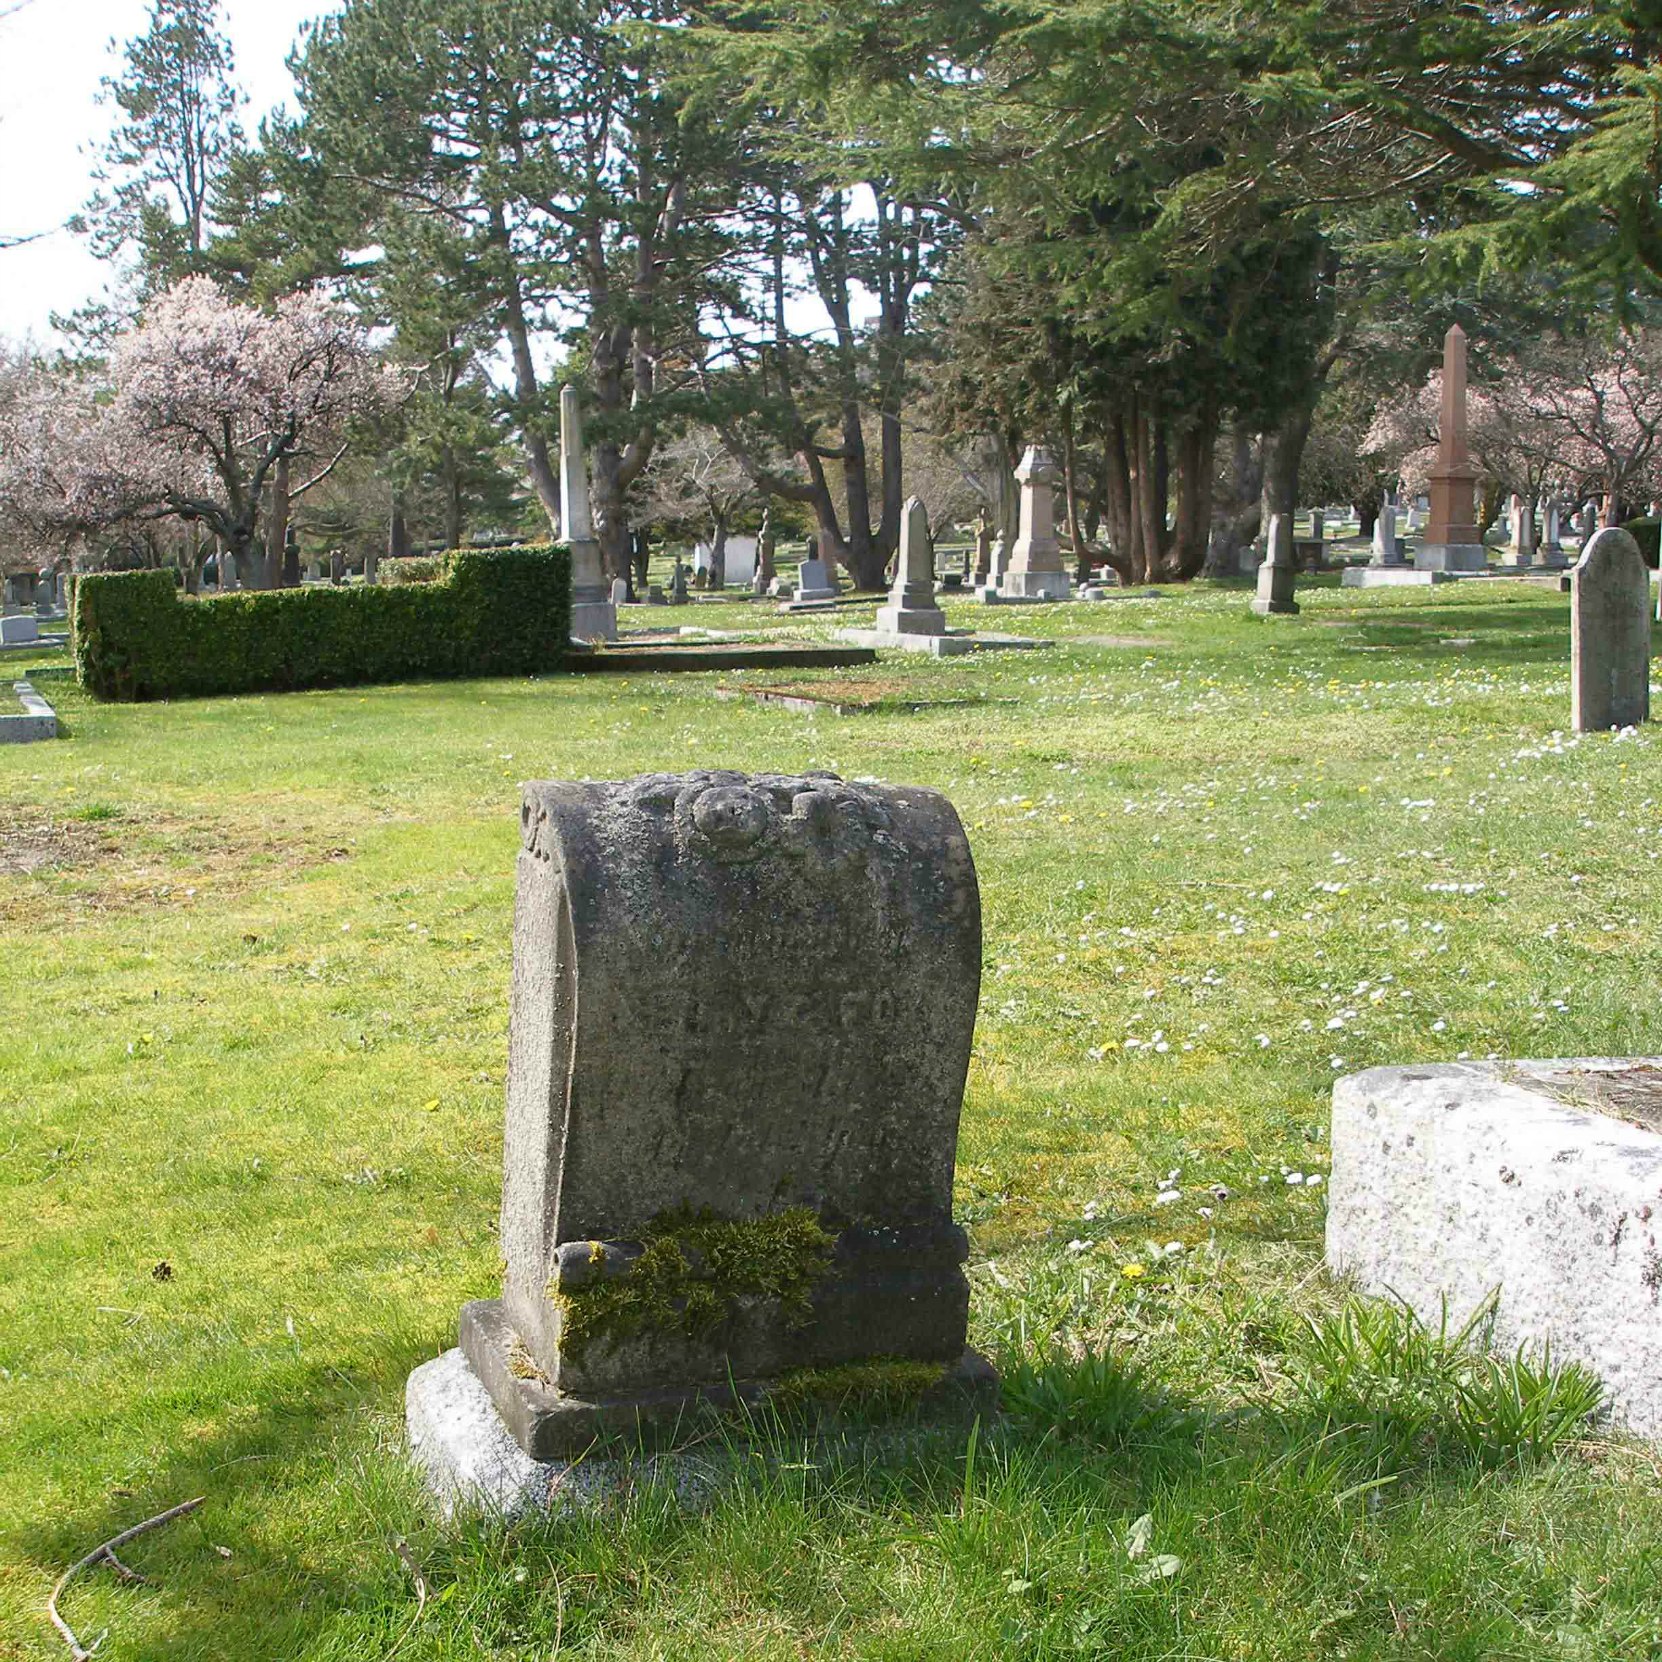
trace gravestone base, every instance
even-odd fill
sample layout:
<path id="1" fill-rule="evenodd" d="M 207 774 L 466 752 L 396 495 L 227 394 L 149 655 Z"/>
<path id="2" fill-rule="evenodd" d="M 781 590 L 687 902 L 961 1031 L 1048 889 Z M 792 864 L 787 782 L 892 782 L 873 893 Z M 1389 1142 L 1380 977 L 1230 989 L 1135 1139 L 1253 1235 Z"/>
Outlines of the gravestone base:
<path id="1" fill-rule="evenodd" d="M 1439 570 L 1422 570 L 1407 566 L 1369 566 L 1348 566 L 1341 576 L 1341 587 L 1362 588 L 1408 586 L 1426 586 L 1456 580 L 1458 574 Z"/>
<path id="2" fill-rule="evenodd" d="M 1003 600 L 1030 601 L 1065 601 L 1071 597 L 1071 580 L 1065 571 L 1007 571 L 1000 583 L 999 592 Z"/>
<path id="3" fill-rule="evenodd" d="M 571 609 L 571 635 L 574 640 L 584 642 L 597 639 L 614 642 L 618 637 L 615 605 L 609 600 L 574 602 Z"/>
<path id="4" fill-rule="evenodd" d="M 1555 571 L 1568 569 L 1570 562 L 1561 544 L 1543 544 L 1536 552 L 1536 565 L 1542 569 Z"/>
<path id="5" fill-rule="evenodd" d="M 30 682 L 22 680 L 14 683 L 14 694 L 21 708 L 20 713 L 0 714 L 0 743 L 22 743 L 54 739 L 58 736 L 58 721 L 53 707 L 37 693 Z"/>
<path id="6" fill-rule="evenodd" d="M 1590 1059 L 1379 1067 L 1341 1080 L 1333 1091 L 1332 1164 L 1326 1237 L 1327 1264 L 1369 1293 L 1404 1300 L 1428 1325 L 1455 1330 L 1497 1293 L 1493 1349 L 1550 1343 L 1555 1361 L 1581 1361 L 1604 1379 L 1614 1420 L 1642 1436 L 1662 1438 L 1662 1328 L 1656 1312 L 1662 1279 L 1662 1066 L 1657 1058 Z"/>
<path id="7" fill-rule="evenodd" d="M 911 608 L 887 605 L 876 611 L 875 632 L 880 635 L 939 636 L 946 634 L 947 625 L 944 613 L 938 608 Z"/>
<path id="8" fill-rule="evenodd" d="M 1482 543 L 1460 543 L 1438 544 L 1425 543 L 1415 553 L 1415 569 L 1422 571 L 1439 571 L 1461 573 L 1480 572 L 1487 569 L 1487 550 Z"/>
<path id="9" fill-rule="evenodd" d="M 410 1456 L 445 1519 L 464 1509 L 511 1521 L 539 1514 L 561 1516 L 592 1514 L 638 1490 L 641 1478 L 662 1480 L 689 1511 L 703 1506 L 715 1492 L 716 1474 L 708 1467 L 683 1455 L 645 1462 L 587 1458 L 571 1461 L 539 1461 L 527 1455 L 510 1434 L 487 1391 L 458 1347 L 414 1369 L 406 1386 L 406 1424 Z"/>
<path id="10" fill-rule="evenodd" d="M 1499 564 L 1503 569 L 1524 570 L 1533 569 L 1537 563 L 1534 551 L 1529 549 L 1507 548 L 1502 553 Z"/>
<path id="11" fill-rule="evenodd" d="M 876 630 L 843 629 L 837 631 L 837 638 L 854 645 L 876 648 L 886 648 L 945 657 L 985 651 L 1034 649 L 1052 646 L 1055 642 L 1041 639 L 983 632 L 921 635 L 912 634 L 898 635 Z"/>
<path id="12" fill-rule="evenodd" d="M 447 1354 L 460 1358 L 471 1386 L 447 1373 L 443 1388 L 454 1397 L 468 1397 L 467 1414 L 442 1437 L 441 1446 L 450 1450 L 441 1465 L 459 1472 L 477 1469 L 483 1461 L 468 1450 L 487 1449 L 492 1465 L 512 1474 L 538 1469 L 545 1472 L 585 1453 L 598 1439 L 667 1429 L 706 1409 L 731 1410 L 758 1405 L 773 1392 L 792 1388 L 790 1375 L 768 1380 L 731 1379 L 715 1384 L 650 1387 L 624 1395 L 577 1396 L 558 1391 L 537 1375 L 499 1299 L 467 1303 L 461 1313 L 459 1350 Z M 941 1364 L 939 1384 L 922 1394 L 921 1404 L 951 1412 L 988 1413 L 997 1406 L 997 1376 L 988 1361 L 968 1348 L 955 1363 Z M 412 1409 L 411 1444 L 419 1452 L 421 1442 Z M 420 1368 L 411 1377 L 409 1393 L 413 1401 Z M 433 1415 L 420 1422 L 424 1433 Z M 430 1483 L 437 1493 L 443 1482 Z"/>

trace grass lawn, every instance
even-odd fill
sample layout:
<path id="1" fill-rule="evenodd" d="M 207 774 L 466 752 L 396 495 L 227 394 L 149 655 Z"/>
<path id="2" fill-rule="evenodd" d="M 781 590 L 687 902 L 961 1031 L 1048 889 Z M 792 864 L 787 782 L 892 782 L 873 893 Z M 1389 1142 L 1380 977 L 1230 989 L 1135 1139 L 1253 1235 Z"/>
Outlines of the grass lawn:
<path id="1" fill-rule="evenodd" d="M 1597 1434 L 1550 1459 L 1479 1462 L 1442 1452 L 1384 1459 L 1376 1432 L 1311 1414 L 1304 1331 L 1342 1299 L 1320 1272 L 1324 1198 L 1326 1168 L 1327 1096 L 1335 1074 L 1391 1061 L 1662 1051 L 1662 756 L 1655 736 L 1567 738 L 1567 599 L 1543 587 L 1503 584 L 1362 593 L 1310 587 L 1299 619 L 1250 618 L 1245 587 L 1034 611 L 952 606 L 953 621 L 1056 637 L 1055 650 L 826 672 L 834 684 L 881 683 L 880 707 L 840 716 L 716 698 L 746 675 L 615 676 L 437 684 L 131 707 L 91 705 L 49 654 L 30 665 L 69 741 L 0 750 L 0 1658 L 67 1656 L 42 1614 L 55 1575 L 117 1529 L 197 1494 L 206 1506 L 130 1549 L 147 1587 L 94 1570 L 69 1590 L 65 1613 L 110 1658 L 941 1658 L 1631 1657 L 1662 1652 L 1662 1477 L 1648 1450 Z M 701 1451 L 728 1473 L 705 1510 L 682 1512 L 649 1476 L 609 1514 L 518 1531 L 434 1525 L 399 1457 L 404 1377 L 451 1342 L 459 1304 L 497 1290 L 496 1222 L 518 781 L 697 767 L 834 770 L 945 789 L 969 826 L 986 908 L 984 995 L 959 1149 L 958 1209 L 972 1236 L 973 1338 L 1007 1372 L 1044 1355 L 1140 1361 L 1139 1406 L 1114 1401 L 1061 1436 L 1030 1412 L 997 1427 L 837 1444 L 766 1426 Z M 786 621 L 735 602 L 648 618 L 734 628 Z M 760 670 L 751 684 L 812 686 L 816 674 Z M 428 1585 L 421 1613 L 399 1537 Z"/>

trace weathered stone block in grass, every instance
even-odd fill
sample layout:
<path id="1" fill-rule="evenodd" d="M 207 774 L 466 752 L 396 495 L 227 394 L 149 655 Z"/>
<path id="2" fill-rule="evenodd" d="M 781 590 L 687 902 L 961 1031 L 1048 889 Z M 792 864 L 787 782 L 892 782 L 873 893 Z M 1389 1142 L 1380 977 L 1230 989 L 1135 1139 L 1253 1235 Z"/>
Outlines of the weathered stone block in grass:
<path id="1" fill-rule="evenodd" d="M 1662 1437 L 1662 1068 L 1652 1061 L 1599 1060 L 1379 1068 L 1339 1081 L 1333 1097 L 1333 1162 L 1327 1235 L 1328 1264 L 1374 1293 L 1399 1295 L 1433 1326 L 1441 1322 L 1446 1297 L 1450 1323 L 1460 1324 L 1498 1291 L 1495 1340 L 1500 1344 L 1550 1343 L 1555 1359 L 1585 1363 L 1604 1379 L 1615 1418 L 1640 1434 Z"/>
<path id="2" fill-rule="evenodd" d="M 1643 723 L 1649 716 L 1651 589 L 1649 573 L 1634 537 L 1625 530 L 1607 527 L 1591 538 L 1572 573 L 1571 657 L 1572 727 L 1575 731 L 1598 731 Z"/>
<path id="3" fill-rule="evenodd" d="M 549 783 L 526 787 L 517 892 L 502 1234 L 504 1299 L 465 1312 L 462 1346 L 523 1448 L 543 1459 L 583 1446 L 599 1428 L 678 1411 L 696 1399 L 732 1400 L 794 1371 L 883 1358 L 935 1364 L 943 1380 L 965 1363 L 965 1238 L 950 1214 L 957 1130 L 977 1006 L 981 950 L 979 896 L 968 841 L 949 801 L 926 788 L 850 785 L 828 774 L 788 777 L 696 772 L 610 784 Z"/>

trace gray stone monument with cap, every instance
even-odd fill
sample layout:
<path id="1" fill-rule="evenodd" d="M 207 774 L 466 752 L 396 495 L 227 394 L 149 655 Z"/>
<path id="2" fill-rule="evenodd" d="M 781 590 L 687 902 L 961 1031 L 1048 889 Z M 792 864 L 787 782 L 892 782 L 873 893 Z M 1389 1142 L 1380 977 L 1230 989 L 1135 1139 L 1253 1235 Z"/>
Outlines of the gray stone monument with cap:
<path id="1" fill-rule="evenodd" d="M 562 533 L 571 553 L 571 635 L 575 641 L 617 641 L 616 609 L 603 573 L 599 544 L 594 535 L 592 510 L 577 388 L 568 384 L 560 390 L 560 474 Z"/>
<path id="2" fill-rule="evenodd" d="M 1250 609 L 1257 615 L 1293 615 L 1301 611 L 1294 597 L 1296 576 L 1292 532 L 1292 517 L 1284 513 L 1271 514 L 1267 543 L 1266 557 L 1258 570 L 1257 590 Z"/>
<path id="3" fill-rule="evenodd" d="M 933 547 L 927 512 L 921 500 L 915 496 L 905 503 L 896 573 L 889 600 L 876 614 L 876 631 L 885 634 L 945 635 L 947 628 L 945 616 L 936 603 L 935 594 Z"/>
<path id="4" fill-rule="evenodd" d="M 1054 530 L 1054 492 L 1061 473 L 1047 451 L 1035 445 L 1028 448 L 1014 474 L 1021 488 L 1018 535 L 1010 550 L 1008 565 L 997 581 L 1001 596 L 1017 599 L 1068 599 L 1072 585 L 1062 563 L 1060 543 Z"/>
<path id="5" fill-rule="evenodd" d="M 1649 572 L 1635 539 L 1625 530 L 1607 527 L 1589 540 L 1571 575 L 1571 726 L 1574 731 L 1597 731 L 1636 725 L 1649 719 L 1651 588 Z"/>
<path id="6" fill-rule="evenodd" d="M 525 787 L 516 896 L 502 1213 L 503 1297 L 464 1306 L 459 1347 L 410 1377 L 411 1443 L 438 1491 L 455 1488 L 453 1451 L 468 1440 L 445 1405 L 470 1395 L 534 1462 L 571 1458 L 602 1433 L 755 1399 L 796 1370 L 898 1361 L 925 1392 L 987 1389 L 991 1370 L 967 1348 L 966 1238 L 951 1216 L 956 1137 L 980 988 L 981 926 L 976 872 L 962 825 L 948 799 L 922 787 L 849 784 L 832 775 L 783 776 L 698 771 L 615 783 L 539 783 Z"/>

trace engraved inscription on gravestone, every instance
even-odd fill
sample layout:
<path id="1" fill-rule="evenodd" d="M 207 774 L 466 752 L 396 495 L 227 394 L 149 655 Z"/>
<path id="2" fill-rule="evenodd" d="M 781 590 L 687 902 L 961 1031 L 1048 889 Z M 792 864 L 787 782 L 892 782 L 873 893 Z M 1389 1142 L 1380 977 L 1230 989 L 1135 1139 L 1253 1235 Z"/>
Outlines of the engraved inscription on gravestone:
<path id="1" fill-rule="evenodd" d="M 540 1460 L 581 1448 L 599 1429 L 754 1390 L 788 1371 L 885 1357 L 940 1365 L 942 1379 L 986 1383 L 986 1366 L 966 1352 L 965 1237 L 950 1215 L 957 1130 L 979 992 L 981 936 L 977 881 L 964 829 L 946 798 L 923 788 L 849 784 L 827 773 L 793 777 L 700 771 L 613 784 L 543 783 L 526 787 L 517 888 L 502 1230 L 504 1298 L 464 1309 L 461 1346 L 520 1445 Z"/>

